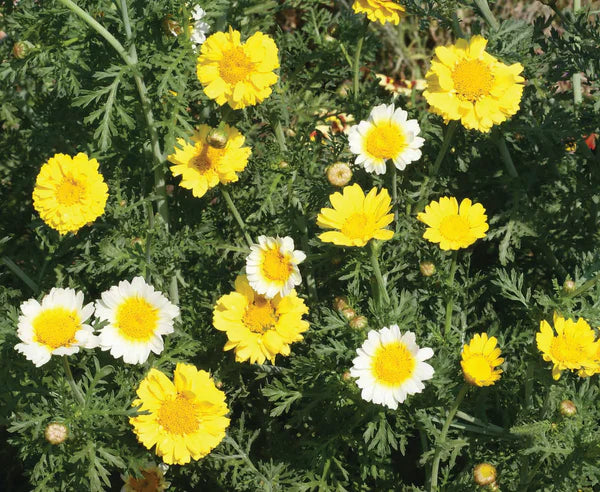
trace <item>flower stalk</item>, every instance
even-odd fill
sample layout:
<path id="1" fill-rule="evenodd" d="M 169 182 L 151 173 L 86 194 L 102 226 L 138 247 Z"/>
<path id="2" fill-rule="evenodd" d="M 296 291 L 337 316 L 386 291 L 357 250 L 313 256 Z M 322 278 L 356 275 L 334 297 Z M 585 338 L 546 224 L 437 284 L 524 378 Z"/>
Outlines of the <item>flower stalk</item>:
<path id="1" fill-rule="evenodd" d="M 250 236 L 247 231 L 246 225 L 235 205 L 228 191 L 222 186 L 220 188 L 222 194 L 229 209 L 241 230 L 244 236 L 246 241 L 250 247 L 254 244 Z"/>
<path id="2" fill-rule="evenodd" d="M 377 288 L 375 293 L 375 297 L 378 303 L 381 307 L 383 301 L 383 305 L 389 305 L 390 300 L 385 284 L 381 271 L 378 258 L 381 245 L 373 239 L 369 244 L 370 248 L 370 257 L 371 263 L 377 282 Z"/>
<path id="3" fill-rule="evenodd" d="M 360 89 L 360 83 L 359 79 L 360 71 L 360 58 L 363 44 L 366 36 L 369 23 L 369 19 L 365 19 L 357 45 L 354 60 L 352 65 L 353 73 L 353 99 L 356 103 L 358 100 Z"/>
<path id="4" fill-rule="evenodd" d="M 446 339 L 448 339 L 452 320 L 452 314 L 454 301 L 454 297 L 451 292 L 449 298 L 447 301 L 445 314 L 444 337 Z M 455 274 L 457 266 L 457 260 L 458 252 L 457 250 L 453 252 L 452 259 L 449 272 L 448 282 L 448 286 L 450 289 L 453 287 Z"/>
<path id="5" fill-rule="evenodd" d="M 490 26 L 494 30 L 499 30 L 500 25 L 491 11 L 488 4 L 487 0 L 474 0 L 475 5 L 476 4 L 486 21 Z"/>
<path id="6" fill-rule="evenodd" d="M 75 382 L 69 365 L 67 356 L 63 356 L 63 365 L 65 372 L 67 380 L 71 388 L 75 398 L 79 404 L 83 407 L 85 404 L 85 399 L 80 389 Z"/>

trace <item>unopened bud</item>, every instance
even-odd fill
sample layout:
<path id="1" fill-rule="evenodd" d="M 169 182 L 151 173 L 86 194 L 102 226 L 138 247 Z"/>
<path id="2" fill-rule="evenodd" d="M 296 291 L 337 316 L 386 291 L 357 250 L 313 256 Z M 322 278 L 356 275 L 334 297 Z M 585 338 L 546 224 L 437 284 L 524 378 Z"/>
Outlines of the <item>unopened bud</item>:
<path id="1" fill-rule="evenodd" d="M 59 423 L 50 423 L 45 430 L 45 437 L 48 442 L 54 445 L 57 445 L 63 443 L 67 439 L 68 435 L 68 431 L 67 427 L 63 424 Z"/>
<path id="2" fill-rule="evenodd" d="M 31 42 L 27 41 L 17 41 L 13 46 L 12 53 L 15 58 L 19 59 L 23 59 L 27 57 L 31 52 L 34 46 Z"/>
<path id="3" fill-rule="evenodd" d="M 177 21 L 173 20 L 171 15 L 169 14 L 162 19 L 162 25 L 163 31 L 166 35 L 170 35 L 175 37 L 182 33 L 181 27 Z"/>
<path id="4" fill-rule="evenodd" d="M 138 246 L 143 246 L 145 241 L 140 237 L 133 237 L 130 242 L 131 246 L 140 245 Z"/>
<path id="5" fill-rule="evenodd" d="M 123 199 L 121 200 L 120 200 L 119 204 L 121 207 L 125 207 L 127 205 L 127 201 Z"/>
<path id="6" fill-rule="evenodd" d="M 289 163 L 286 161 L 283 160 L 279 162 L 279 168 L 283 169 L 289 167 Z"/>
<path id="7" fill-rule="evenodd" d="M 350 307 L 346 307 L 341 310 L 341 314 L 349 321 L 355 318 L 356 316 L 356 312 Z"/>
<path id="8" fill-rule="evenodd" d="M 573 401 L 569 400 L 562 400 L 559 407 L 561 415 L 568 417 L 574 416 L 577 412 L 577 409 Z"/>
<path id="9" fill-rule="evenodd" d="M 349 324 L 352 329 L 356 329 L 357 330 L 365 328 L 368 324 L 368 320 L 365 316 L 359 315 L 350 320 Z"/>
<path id="10" fill-rule="evenodd" d="M 222 381 L 217 381 L 215 384 L 216 388 L 220 389 L 224 386 L 223 385 Z"/>
<path id="11" fill-rule="evenodd" d="M 212 128 L 209 132 L 206 138 L 206 141 L 209 146 L 219 149 L 223 149 L 227 144 L 228 140 L 228 136 L 224 129 L 216 128 Z"/>
<path id="12" fill-rule="evenodd" d="M 348 184 L 352 177 L 352 171 L 347 163 L 341 162 L 336 162 L 327 168 L 326 172 L 329 183 L 335 186 L 342 187 Z"/>
<path id="13" fill-rule="evenodd" d="M 349 307 L 347 298 L 343 296 L 337 296 L 339 297 L 335 297 L 333 302 L 333 306 L 336 311 L 340 312 L 345 308 Z"/>
<path id="14" fill-rule="evenodd" d="M 576 285 L 574 281 L 569 279 L 570 280 L 566 280 L 563 285 L 563 291 L 566 293 L 571 293 L 575 291 L 576 287 Z"/>
<path id="15" fill-rule="evenodd" d="M 432 262 L 426 261 L 425 262 L 421 262 L 419 266 L 421 272 L 423 276 L 428 277 L 432 276 L 435 274 L 436 270 L 435 266 Z"/>
<path id="16" fill-rule="evenodd" d="M 497 474 L 496 468 L 492 464 L 488 463 L 481 463 L 476 465 L 473 472 L 474 476 L 474 480 L 477 484 L 481 486 L 485 486 L 490 485 L 496 482 Z"/>

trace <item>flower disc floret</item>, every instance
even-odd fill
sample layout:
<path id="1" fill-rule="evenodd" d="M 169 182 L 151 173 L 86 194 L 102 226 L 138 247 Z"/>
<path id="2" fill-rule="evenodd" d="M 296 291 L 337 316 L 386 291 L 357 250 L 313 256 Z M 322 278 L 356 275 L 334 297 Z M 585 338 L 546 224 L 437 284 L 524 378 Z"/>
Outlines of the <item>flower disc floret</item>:
<path id="1" fill-rule="evenodd" d="M 428 87 L 423 94 L 430 106 L 430 111 L 441 116 L 446 120 L 460 120 L 465 128 L 488 132 L 493 125 L 501 123 L 513 115 L 519 110 L 523 89 L 524 78 L 519 75 L 523 70 L 523 66 L 518 63 L 507 66 L 485 51 L 487 40 L 477 34 L 468 41 L 460 38 L 455 45 L 436 48 L 430 69 L 426 76 Z"/>
<path id="2" fill-rule="evenodd" d="M 271 86 L 277 82 L 278 77 L 273 71 L 279 67 L 277 46 L 271 37 L 261 32 L 256 32 L 243 44 L 240 39 L 240 32 L 230 28 L 228 33 L 220 32 L 210 35 L 202 45 L 200 55 L 197 61 L 197 75 L 204 88 L 205 94 L 220 105 L 227 103 L 234 109 L 240 109 L 260 103 L 272 93 Z"/>
<path id="3" fill-rule="evenodd" d="M 108 196 L 108 188 L 98 170 L 99 165 L 96 159 L 90 159 L 85 153 L 80 153 L 73 157 L 59 153 L 50 158 L 42 167 L 37 177 L 33 195 L 33 203 L 34 207 L 46 224 L 56 230 L 62 235 L 71 232 L 75 233 L 83 226 L 94 221 L 103 214 Z"/>
<path id="4" fill-rule="evenodd" d="M 461 365 L 465 379 L 469 384 L 482 387 L 493 385 L 500 377 L 502 370 L 497 368 L 505 361 L 500 357 L 501 351 L 497 346 L 497 339 L 494 337 L 488 337 L 487 333 L 475 334 L 469 343 L 464 345 L 461 360 Z"/>
<path id="5" fill-rule="evenodd" d="M 400 19 L 405 15 L 405 8 L 401 5 L 390 0 L 355 0 L 352 6 L 355 13 L 365 13 L 370 21 L 374 22 L 378 22 L 382 24 L 389 22 L 395 25 L 399 25 Z"/>

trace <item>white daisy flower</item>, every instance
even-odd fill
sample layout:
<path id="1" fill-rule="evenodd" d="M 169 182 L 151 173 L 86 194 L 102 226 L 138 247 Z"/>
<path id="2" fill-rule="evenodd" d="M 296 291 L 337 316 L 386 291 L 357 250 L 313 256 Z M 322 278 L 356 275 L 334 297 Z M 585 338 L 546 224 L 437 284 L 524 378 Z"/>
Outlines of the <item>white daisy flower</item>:
<path id="1" fill-rule="evenodd" d="M 415 334 L 409 331 L 403 335 L 396 324 L 389 327 L 385 327 L 378 331 L 371 330 L 361 348 L 357 349 L 358 356 L 353 361 L 353 366 L 350 370 L 351 376 L 358 378 L 357 384 L 362 390 L 362 399 L 387 406 L 392 409 L 397 409 L 398 403 L 403 403 L 408 395 L 419 393 L 424 389 L 423 381 L 431 379 L 434 373 L 434 369 L 424 361 L 433 357 L 433 350 L 429 348 L 419 348 L 415 340 Z"/>
<path id="2" fill-rule="evenodd" d="M 190 37 L 191 41 L 196 49 L 200 45 L 206 41 L 206 35 L 210 28 L 209 24 L 201 20 L 206 14 L 206 13 L 200 6 L 196 5 L 192 11 L 193 26 L 191 26 Z"/>
<path id="3" fill-rule="evenodd" d="M 85 323 L 94 312 L 93 302 L 83 306 L 84 296 L 83 292 L 68 288 L 52 288 L 49 294 L 45 295 L 40 304 L 36 299 L 30 299 L 22 303 L 20 307 L 22 313 L 19 317 L 17 334 L 22 342 L 16 345 L 15 349 L 39 367 L 48 362 L 52 355 L 69 355 L 79 352 L 79 348 L 94 348 L 99 344 L 91 326 Z"/>
<path id="4" fill-rule="evenodd" d="M 373 172 L 377 174 L 384 174 L 386 170 L 386 160 L 391 159 L 398 170 L 404 170 L 409 163 L 420 159 L 422 154 L 420 149 L 424 143 L 424 139 L 418 136 L 420 132 L 420 127 L 417 120 L 407 120 L 408 113 L 401 108 L 395 109 L 394 104 L 387 105 L 383 104 L 373 108 L 367 121 L 362 121 L 357 125 L 352 126 L 348 133 L 349 146 L 352 153 L 357 154 L 355 163 L 364 167 L 367 172 Z"/>
<path id="5" fill-rule="evenodd" d="M 306 259 L 305 253 L 299 250 L 294 250 L 294 243 L 291 237 L 275 237 L 259 236 L 258 243 L 251 246 L 251 252 L 246 259 L 246 272 L 249 284 L 256 292 L 268 298 L 272 298 L 278 294 L 282 297 L 288 295 L 295 286 L 300 284 L 302 279 L 297 265 Z"/>
<path id="6" fill-rule="evenodd" d="M 99 336 L 99 345 L 102 350 L 110 350 L 111 355 L 116 358 L 123 357 L 124 362 L 132 364 L 141 364 L 147 360 L 151 351 L 159 355 L 164 348 L 162 336 L 174 332 L 173 321 L 179 314 L 179 308 L 171 303 L 162 293 L 155 291 L 153 286 L 146 283 L 142 277 L 135 277 L 132 282 L 124 281 L 102 293 L 101 299 L 95 303 L 96 317 L 109 323 L 101 330 Z"/>

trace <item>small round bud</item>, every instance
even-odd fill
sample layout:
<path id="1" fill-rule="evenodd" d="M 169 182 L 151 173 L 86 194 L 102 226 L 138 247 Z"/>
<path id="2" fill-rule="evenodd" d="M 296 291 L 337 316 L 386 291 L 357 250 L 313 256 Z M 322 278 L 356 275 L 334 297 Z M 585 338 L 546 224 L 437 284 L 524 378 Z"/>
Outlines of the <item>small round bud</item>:
<path id="1" fill-rule="evenodd" d="M 120 200 L 119 204 L 121 207 L 125 207 L 127 205 L 127 201 L 123 199 L 121 200 Z"/>
<path id="2" fill-rule="evenodd" d="M 576 285 L 574 281 L 569 279 L 570 280 L 566 280 L 563 285 L 563 291 L 566 293 L 571 293 L 575 291 L 576 287 Z"/>
<path id="3" fill-rule="evenodd" d="M 165 186 L 165 192 L 167 195 L 168 196 L 172 197 L 174 193 L 175 186 L 171 184 L 169 184 Z"/>
<path id="4" fill-rule="evenodd" d="M 133 237 L 130 242 L 131 246 L 137 246 L 135 245 L 143 246 L 145 242 L 141 237 Z"/>
<path id="5" fill-rule="evenodd" d="M 45 430 L 45 437 L 48 442 L 54 445 L 57 445 L 62 443 L 67 439 L 68 435 L 68 431 L 67 427 L 63 424 L 54 422 L 48 425 Z"/>
<path id="6" fill-rule="evenodd" d="M 224 386 L 223 385 L 222 381 L 217 381 L 215 384 L 216 388 L 220 389 Z"/>
<path id="7" fill-rule="evenodd" d="M 214 128 L 209 131 L 209 132 L 206 138 L 206 141 L 209 146 L 219 149 L 223 149 L 227 144 L 228 140 L 228 136 L 224 129 Z"/>
<path id="8" fill-rule="evenodd" d="M 485 486 L 490 485 L 496 482 L 497 474 L 496 468 L 492 464 L 488 463 L 481 463 L 476 465 L 473 472 L 474 476 L 474 480 L 477 484 L 481 486 Z"/>
<path id="9" fill-rule="evenodd" d="M 348 184 L 352 177 L 352 171 L 347 163 L 341 162 L 336 162 L 327 168 L 326 172 L 329 183 L 335 186 L 342 187 Z"/>
<path id="10" fill-rule="evenodd" d="M 352 329 L 356 329 L 357 330 L 365 328 L 368 324 L 368 320 L 365 316 L 359 315 L 350 320 L 349 324 Z"/>
<path id="11" fill-rule="evenodd" d="M 562 400 L 559 407 L 560 413 L 564 416 L 569 417 L 573 416 L 577 413 L 577 409 L 573 401 L 569 400 Z"/>
<path id="12" fill-rule="evenodd" d="M 355 318 L 356 316 L 356 312 L 350 307 L 346 307 L 341 310 L 341 314 L 349 321 Z"/>
<path id="13" fill-rule="evenodd" d="M 345 308 L 349 307 L 348 303 L 348 299 L 344 296 L 337 296 L 339 297 L 335 297 L 333 303 L 333 307 L 336 311 L 340 312 Z"/>
<path id="14" fill-rule="evenodd" d="M 428 277 L 430 277 L 434 275 L 436 271 L 435 265 L 431 262 L 427 261 L 423 262 L 421 262 L 419 266 L 421 272 L 423 276 Z"/>
<path id="15" fill-rule="evenodd" d="M 279 162 L 278 166 L 282 169 L 289 167 L 289 163 L 286 161 L 283 160 Z"/>
<path id="16" fill-rule="evenodd" d="M 23 59 L 27 57 L 31 52 L 34 46 L 31 42 L 27 41 L 17 41 L 13 46 L 12 53 L 15 58 L 19 59 Z"/>
<path id="17" fill-rule="evenodd" d="M 345 371 L 342 375 L 342 379 L 345 381 L 349 381 L 353 378 L 352 377 L 349 371 Z"/>

